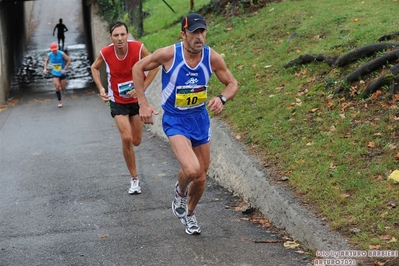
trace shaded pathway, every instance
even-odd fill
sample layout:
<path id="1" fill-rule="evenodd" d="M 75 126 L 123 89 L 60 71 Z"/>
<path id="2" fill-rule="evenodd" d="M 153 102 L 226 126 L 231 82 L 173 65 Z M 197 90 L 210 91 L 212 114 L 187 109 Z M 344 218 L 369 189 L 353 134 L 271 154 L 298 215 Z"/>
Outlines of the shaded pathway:
<path id="1" fill-rule="evenodd" d="M 90 70 L 90 63 L 83 28 L 83 22 L 82 5 L 81 0 L 39 0 L 34 2 L 31 17 L 30 26 L 31 32 L 27 51 L 23 58 L 23 62 L 12 82 L 11 89 L 11 96 L 16 97 L 27 93 L 54 92 L 51 75 L 49 72 L 45 77 L 42 73 L 45 55 L 50 52 L 49 46 L 53 42 L 57 42 L 57 34 L 52 35 L 55 26 L 61 17 L 68 30 L 65 34 L 65 51 L 71 59 L 71 64 L 68 70 L 67 90 L 81 89 L 93 86 Z"/>

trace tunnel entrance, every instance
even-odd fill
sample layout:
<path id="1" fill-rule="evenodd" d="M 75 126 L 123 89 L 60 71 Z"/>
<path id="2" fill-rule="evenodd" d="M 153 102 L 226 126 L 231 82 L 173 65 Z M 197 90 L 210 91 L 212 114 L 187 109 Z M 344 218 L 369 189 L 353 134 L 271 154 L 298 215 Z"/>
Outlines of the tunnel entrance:
<path id="1" fill-rule="evenodd" d="M 26 48 L 21 50 L 20 63 L 11 80 L 9 98 L 17 98 L 24 94 L 49 92 L 54 93 L 54 86 L 52 80 L 51 74 L 43 75 L 43 68 L 45 56 L 50 52 L 49 46 L 53 42 L 57 42 L 57 32 L 54 28 L 61 18 L 68 30 L 65 34 L 65 40 L 64 51 L 71 59 L 71 63 L 68 69 L 67 87 L 67 91 L 71 91 L 94 86 L 91 76 L 90 65 L 92 61 L 92 45 L 90 27 L 90 6 L 85 4 L 83 0 L 38 0 L 32 1 L 31 12 L 29 15 L 29 25 L 27 34 L 28 38 Z"/>

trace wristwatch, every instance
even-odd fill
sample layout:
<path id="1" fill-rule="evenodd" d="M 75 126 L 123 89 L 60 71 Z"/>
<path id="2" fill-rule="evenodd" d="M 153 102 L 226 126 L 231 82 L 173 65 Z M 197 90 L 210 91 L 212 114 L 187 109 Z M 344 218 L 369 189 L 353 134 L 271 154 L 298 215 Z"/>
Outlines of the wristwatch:
<path id="1" fill-rule="evenodd" d="M 218 95 L 218 96 L 222 102 L 223 106 L 227 101 L 227 100 L 225 96 L 221 94 Z"/>

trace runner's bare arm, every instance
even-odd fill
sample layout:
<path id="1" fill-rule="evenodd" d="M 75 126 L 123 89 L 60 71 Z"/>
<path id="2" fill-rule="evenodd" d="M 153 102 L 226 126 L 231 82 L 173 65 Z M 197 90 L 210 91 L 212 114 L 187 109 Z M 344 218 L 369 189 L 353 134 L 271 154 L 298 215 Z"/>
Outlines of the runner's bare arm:
<path id="1" fill-rule="evenodd" d="M 65 73 L 70 64 L 71 60 L 69 56 L 64 53 L 63 56 L 63 57 L 66 62 L 65 66 L 63 70 L 63 73 Z"/>
<path id="2" fill-rule="evenodd" d="M 47 74 L 47 67 L 49 58 L 47 54 L 44 61 L 44 63 L 43 74 Z"/>
<path id="3" fill-rule="evenodd" d="M 148 72 L 147 76 L 144 82 L 144 89 L 147 89 L 156 76 L 159 69 L 160 68 L 154 68 Z M 146 47 L 143 45 L 141 53 L 141 58 L 144 58 L 150 55 L 150 54 Z"/>
<path id="4" fill-rule="evenodd" d="M 220 93 L 225 96 L 227 101 L 233 98 L 237 94 L 238 90 L 238 83 L 230 71 L 227 67 L 225 62 L 222 56 L 212 49 L 211 52 L 211 63 L 212 69 L 215 73 L 220 82 L 224 84 L 227 87 Z M 209 101 L 208 106 L 212 112 L 218 114 L 222 112 L 223 108 L 223 103 L 219 97 L 215 97 Z"/>
<path id="5" fill-rule="evenodd" d="M 105 89 L 102 84 L 100 76 L 100 69 L 104 64 L 105 63 L 103 58 L 101 54 L 98 55 L 98 56 L 91 66 L 91 69 L 92 77 L 96 85 L 99 90 L 100 94 L 100 96 L 104 101 L 108 101 L 108 96 L 106 93 Z"/>
<path id="6" fill-rule="evenodd" d="M 135 83 L 135 87 L 140 107 L 139 111 L 140 119 L 146 124 L 153 124 L 152 114 L 159 114 L 152 105 L 148 103 L 145 94 L 145 86 L 144 79 L 142 73 L 146 71 L 150 71 L 154 69 L 158 69 L 161 65 L 165 66 L 168 62 L 168 61 L 173 60 L 173 46 L 168 47 L 159 49 L 152 54 L 147 56 L 135 64 L 133 68 L 133 78 Z"/>
<path id="7" fill-rule="evenodd" d="M 169 46 L 167 47 L 158 49 L 152 54 L 150 54 L 135 64 L 133 68 L 133 79 L 135 83 L 135 87 L 137 94 L 139 105 L 144 104 L 148 104 L 144 93 L 145 89 L 145 85 L 144 80 L 142 73 L 146 71 L 150 71 L 156 69 L 158 70 L 159 66 L 163 65 L 164 66 L 170 64 L 169 61 L 173 60 L 173 46 Z"/>

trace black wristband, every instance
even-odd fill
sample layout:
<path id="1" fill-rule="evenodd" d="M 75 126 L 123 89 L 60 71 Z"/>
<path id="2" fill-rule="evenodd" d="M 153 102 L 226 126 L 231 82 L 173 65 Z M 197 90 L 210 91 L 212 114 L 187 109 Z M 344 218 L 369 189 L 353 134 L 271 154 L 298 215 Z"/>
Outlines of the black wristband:
<path id="1" fill-rule="evenodd" d="M 223 106 L 227 101 L 226 97 L 221 94 L 218 95 L 218 96 L 222 102 Z"/>

